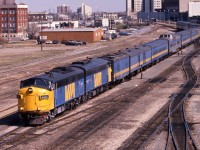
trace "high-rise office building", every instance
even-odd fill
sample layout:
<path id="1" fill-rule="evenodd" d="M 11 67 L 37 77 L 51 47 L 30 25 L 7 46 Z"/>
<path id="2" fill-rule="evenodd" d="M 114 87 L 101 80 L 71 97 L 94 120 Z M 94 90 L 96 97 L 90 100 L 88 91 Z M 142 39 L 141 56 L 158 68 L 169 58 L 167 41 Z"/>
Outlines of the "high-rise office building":
<path id="1" fill-rule="evenodd" d="M 163 10 L 172 11 L 179 11 L 179 0 L 164 0 L 163 3 Z"/>
<path id="2" fill-rule="evenodd" d="M 86 16 L 86 18 L 91 16 L 92 14 L 92 8 L 90 6 L 83 3 L 82 2 L 82 6 L 77 9 L 77 12 L 79 16 L 85 18 Z"/>
<path id="3" fill-rule="evenodd" d="M 143 4 L 143 0 L 133 0 L 133 11 L 136 12 L 142 11 Z"/>
<path id="4" fill-rule="evenodd" d="M 161 10 L 162 8 L 162 0 L 126 0 L 126 11 L 128 16 L 131 16 L 129 15 L 133 12 L 141 12 L 139 11 L 146 12 L 152 12 L 157 10 Z"/>
<path id="5" fill-rule="evenodd" d="M 0 0 L 0 5 L 14 5 L 15 4 L 15 0 Z"/>
<path id="6" fill-rule="evenodd" d="M 154 11 L 159 10 L 163 9 L 162 8 L 162 0 L 154 0 Z"/>
<path id="7" fill-rule="evenodd" d="M 57 12 L 58 14 L 62 14 L 66 15 L 70 14 L 71 11 L 70 6 L 63 4 L 62 5 L 57 7 Z"/>
<path id="8" fill-rule="evenodd" d="M 200 2 L 200 0 L 164 0 L 163 3 L 163 11 L 168 12 L 169 16 L 170 19 L 175 21 L 178 20 L 188 20 L 189 3 L 190 2 Z"/>
<path id="9" fill-rule="evenodd" d="M 133 13 L 133 7 L 134 9 L 133 4 L 134 6 L 134 0 L 126 0 L 126 12 L 127 16 L 131 16 L 132 11 Z"/>
<path id="10" fill-rule="evenodd" d="M 142 11 L 145 12 L 153 12 L 154 10 L 154 0 L 142 0 Z"/>
<path id="11" fill-rule="evenodd" d="M 188 5 L 189 7 L 189 2 L 200 2 L 200 0 L 164 0 L 163 3 L 163 10 L 171 11 L 180 12 L 178 13 L 183 13 L 188 12 L 188 7 L 189 9 Z"/>

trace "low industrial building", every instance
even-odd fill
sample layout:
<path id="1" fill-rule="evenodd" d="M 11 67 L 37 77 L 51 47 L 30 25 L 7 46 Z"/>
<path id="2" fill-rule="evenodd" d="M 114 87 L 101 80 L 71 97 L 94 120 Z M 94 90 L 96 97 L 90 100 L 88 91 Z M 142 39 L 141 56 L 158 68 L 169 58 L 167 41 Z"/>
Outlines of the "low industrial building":
<path id="1" fill-rule="evenodd" d="M 40 36 L 46 36 L 48 40 L 58 40 L 60 43 L 63 40 L 78 40 L 86 42 L 93 42 L 100 41 L 102 39 L 103 33 L 103 29 L 99 28 L 65 28 L 63 29 L 45 29 L 40 32 Z"/>

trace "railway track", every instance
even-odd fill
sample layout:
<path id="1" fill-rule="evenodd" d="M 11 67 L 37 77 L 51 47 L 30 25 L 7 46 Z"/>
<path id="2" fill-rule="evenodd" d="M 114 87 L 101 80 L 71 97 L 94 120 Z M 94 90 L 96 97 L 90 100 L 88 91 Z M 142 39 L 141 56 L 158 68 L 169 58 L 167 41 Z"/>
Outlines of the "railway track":
<path id="1" fill-rule="evenodd" d="M 0 119 L 4 118 L 11 115 L 18 112 L 16 111 L 17 109 L 17 105 L 14 105 L 10 107 L 0 111 Z M 10 114 L 10 112 L 11 112 L 11 113 Z"/>
<path id="2" fill-rule="evenodd" d="M 71 138 L 72 137 L 77 134 L 84 133 L 83 136 L 89 135 L 95 132 L 102 126 L 111 120 L 112 120 L 112 118 L 120 113 L 121 108 L 125 107 L 128 105 L 129 101 L 133 102 L 137 100 L 139 97 L 147 92 L 149 92 L 149 89 L 146 89 L 147 85 L 150 89 L 153 89 L 156 85 L 161 83 L 165 80 L 166 76 L 170 75 L 173 72 L 169 71 L 166 71 L 165 73 L 161 75 L 163 77 L 156 77 L 137 88 L 125 91 L 125 92 L 112 98 L 113 99 L 106 100 L 102 104 L 102 101 L 96 105 L 90 108 L 86 109 L 82 111 L 66 117 L 61 117 L 50 123 L 41 127 L 37 127 L 35 128 L 19 134 L 15 134 L 15 131 L 11 132 L 4 136 L 4 141 L 7 141 L 0 144 L 1 147 L 4 147 L 4 145 L 8 145 L 12 140 L 12 146 L 10 146 L 10 150 L 11 149 L 25 142 L 33 141 L 32 140 L 46 134 L 47 135 L 48 133 L 61 128 L 67 125 L 85 118 L 94 114 L 97 116 L 92 119 L 83 123 L 85 125 L 79 125 L 84 128 L 80 128 L 78 132 L 77 129 L 70 132 L 64 139 L 68 138 L 71 134 Z M 54 128 L 50 127 L 50 126 L 54 124 L 59 123 L 62 121 L 67 121 L 65 120 L 70 120 L 68 123 L 68 121 L 61 125 L 59 125 Z M 40 130 L 44 129 L 44 127 L 46 131 L 41 134 L 34 134 L 39 130 Z M 76 139 L 72 142 L 67 144 L 72 146 L 76 143 L 78 139 Z M 133 99 L 131 100 L 126 100 L 125 97 L 133 97 Z M 85 114 L 86 112 L 86 115 L 84 115 L 79 118 L 76 117 L 80 114 Z M 171 66 L 174 68 L 169 70 L 175 70 L 176 68 L 176 63 L 175 66 Z M 93 131 L 89 130 L 88 127 L 95 129 Z M 14 137 L 10 138 L 9 135 L 17 135 Z M 94 126 L 98 124 L 96 123 L 100 124 L 96 127 Z M 128 94 L 132 93 L 132 95 L 131 96 Z M 48 148 L 51 149 L 52 145 Z M 75 117 L 75 119 L 69 119 L 72 118 Z M 66 143 L 62 145 L 66 146 Z M 88 132 L 82 132 L 84 131 L 82 130 L 86 131 Z M 140 93 L 142 92 L 143 94 Z"/>
<path id="3" fill-rule="evenodd" d="M 169 108 L 170 102 L 170 101 L 165 105 L 164 105 L 162 109 L 152 118 L 140 129 L 139 129 L 133 134 L 131 138 L 127 139 L 119 149 L 119 150 L 128 149 L 132 150 L 133 149 L 144 149 L 145 145 L 151 141 L 151 137 L 155 137 L 157 133 L 162 130 L 165 130 L 166 124 L 168 120 L 168 116 L 167 116 Z M 200 50 L 196 50 L 184 58 L 180 60 L 177 64 L 177 66 L 186 66 L 184 70 L 185 72 L 186 70 L 187 79 L 180 93 L 179 94 L 175 94 L 171 96 L 171 99 L 175 99 L 172 108 L 170 105 L 170 116 L 172 115 L 171 113 L 179 110 L 177 108 L 183 104 L 183 101 L 190 91 L 195 85 L 197 80 L 197 77 L 195 76 L 192 68 L 190 62 L 194 55 L 196 55 L 199 51 Z M 181 139 L 182 139 L 182 135 L 177 136 L 176 138 L 180 140 L 179 143 L 183 142 Z M 177 128 L 179 124 L 179 122 L 177 122 Z M 167 143 L 165 147 L 169 147 Z M 184 132 L 178 132 L 182 134 Z M 186 127 L 188 127 L 187 124 L 186 122 Z M 182 147 L 180 149 L 184 148 L 186 147 Z M 175 120 L 178 118 L 174 119 L 176 118 L 172 119 Z M 175 134 L 172 135 L 175 136 Z M 169 136 L 168 139 L 170 139 Z"/>
<path id="4" fill-rule="evenodd" d="M 176 149 L 182 149 L 189 150 L 187 149 L 194 150 L 198 150 L 197 144 L 195 143 L 194 138 L 193 138 L 189 127 L 187 121 L 185 113 L 185 108 L 184 110 L 185 103 L 191 90 L 196 86 L 198 79 L 196 74 L 191 64 L 191 57 L 187 57 L 183 63 L 183 69 L 185 73 L 187 81 L 186 79 L 186 81 L 181 92 L 176 97 L 172 99 L 170 105 L 169 104 L 168 123 L 168 136 L 166 146 L 166 150 L 173 146 Z M 170 144 L 170 138 L 171 140 L 172 138 L 171 146 Z M 170 137 L 171 134 L 171 138 Z"/>
<path id="5" fill-rule="evenodd" d="M 166 144 L 165 149 L 166 150 L 174 148 L 175 149 L 193 150 L 197 150 L 199 149 L 194 139 L 189 126 L 187 122 L 185 111 L 185 103 L 188 97 L 188 93 L 184 98 L 182 102 L 179 104 L 175 110 L 176 111 L 170 111 L 172 108 L 173 102 L 175 101 L 174 97 L 172 100 L 171 98 L 171 102 L 169 106 L 168 119 L 168 135 Z"/>

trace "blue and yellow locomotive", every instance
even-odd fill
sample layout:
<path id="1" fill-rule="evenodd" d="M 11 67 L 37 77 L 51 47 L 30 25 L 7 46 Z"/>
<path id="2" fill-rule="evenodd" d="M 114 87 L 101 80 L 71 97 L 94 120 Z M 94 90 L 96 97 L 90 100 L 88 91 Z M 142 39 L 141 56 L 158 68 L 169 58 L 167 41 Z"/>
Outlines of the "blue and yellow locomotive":
<path id="1" fill-rule="evenodd" d="M 20 115 L 20 117 L 27 121 L 31 124 L 42 124 L 47 121 L 52 119 L 52 118 L 68 109 L 74 108 L 78 104 L 106 90 L 111 79 L 111 68 L 106 60 L 99 58 L 95 59 L 89 59 L 73 63 L 69 66 L 65 67 L 59 67 L 55 68 L 50 71 L 35 77 L 30 78 L 23 81 L 21 81 L 20 89 L 17 96 L 18 98 L 18 108 Z"/>

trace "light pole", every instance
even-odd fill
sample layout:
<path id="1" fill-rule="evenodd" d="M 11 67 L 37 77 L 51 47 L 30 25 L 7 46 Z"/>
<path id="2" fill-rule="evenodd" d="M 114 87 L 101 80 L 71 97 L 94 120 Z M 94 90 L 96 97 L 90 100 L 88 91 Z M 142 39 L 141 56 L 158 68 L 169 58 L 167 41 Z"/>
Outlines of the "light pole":
<path id="1" fill-rule="evenodd" d="M 164 23 L 166 20 L 165 21 L 166 18 L 166 13 L 164 9 Z"/>
<path id="2" fill-rule="evenodd" d="M 142 12 L 140 10 L 139 15 L 139 23 L 143 22 L 142 21 Z"/>
<path id="3" fill-rule="evenodd" d="M 168 19 L 170 22 L 170 17 L 169 8 L 168 11 Z"/>
<path id="4" fill-rule="evenodd" d="M 43 51 L 43 43 L 42 30 L 42 23 L 43 17 L 41 20 L 41 37 L 40 41 L 41 47 L 41 51 Z"/>
<path id="5" fill-rule="evenodd" d="M 173 10 L 174 14 L 173 12 L 174 16 L 174 23 L 175 21 L 175 10 Z"/>
<path id="6" fill-rule="evenodd" d="M 157 15 L 158 11 L 154 12 L 156 13 L 156 20 L 158 20 L 157 17 L 158 19 Z"/>
<path id="7" fill-rule="evenodd" d="M 159 11 L 160 13 L 160 22 L 161 20 L 161 10 Z"/>
<path id="8" fill-rule="evenodd" d="M 181 14 L 181 22 L 183 20 L 182 15 L 182 11 Z"/>

